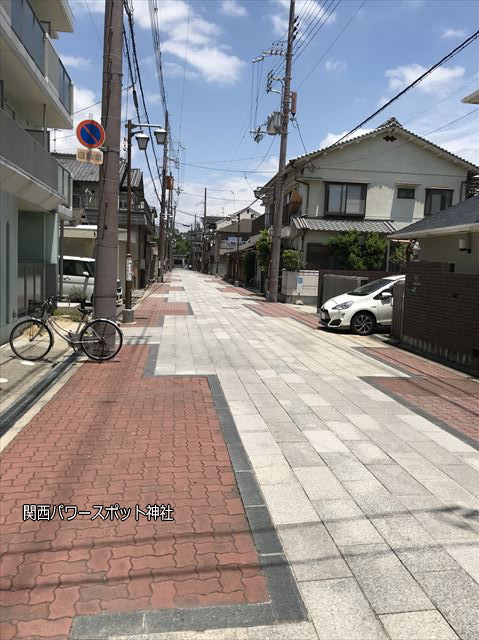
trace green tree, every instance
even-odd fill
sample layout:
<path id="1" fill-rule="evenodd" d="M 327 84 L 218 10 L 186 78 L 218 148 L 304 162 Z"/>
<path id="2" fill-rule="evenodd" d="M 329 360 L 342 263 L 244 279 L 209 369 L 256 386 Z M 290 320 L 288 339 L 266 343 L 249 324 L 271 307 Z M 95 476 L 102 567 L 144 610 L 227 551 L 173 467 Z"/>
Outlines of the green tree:
<path id="1" fill-rule="evenodd" d="M 175 229 L 173 238 L 174 246 L 174 250 L 175 254 L 180 255 L 189 255 L 191 250 L 191 240 L 189 236 L 189 233 L 181 232 Z"/>
<path id="2" fill-rule="evenodd" d="M 301 251 L 290 249 L 288 249 L 283 251 L 281 255 L 282 265 L 285 270 L 290 271 L 298 271 L 304 267 L 304 261 L 303 254 Z"/>
<path id="3" fill-rule="evenodd" d="M 385 259 L 387 244 L 387 238 L 377 233 L 362 233 L 355 230 L 339 234 L 333 237 L 328 241 L 328 245 L 332 248 L 333 253 L 340 268 L 352 270 L 378 270 L 383 267 Z"/>
<path id="4" fill-rule="evenodd" d="M 395 247 L 391 253 L 390 258 L 390 262 L 393 266 L 399 270 L 403 270 L 407 261 L 407 251 L 408 245 L 405 243 L 401 243 Z"/>
<path id="5" fill-rule="evenodd" d="M 256 243 L 256 250 L 261 271 L 266 272 L 268 271 L 271 255 L 272 239 L 270 235 L 266 229 L 263 229 L 260 233 L 260 237 Z"/>
<path id="6" fill-rule="evenodd" d="M 242 256 L 242 260 L 244 272 L 245 281 L 247 283 L 254 278 L 255 274 L 256 255 L 254 251 L 246 251 Z"/>

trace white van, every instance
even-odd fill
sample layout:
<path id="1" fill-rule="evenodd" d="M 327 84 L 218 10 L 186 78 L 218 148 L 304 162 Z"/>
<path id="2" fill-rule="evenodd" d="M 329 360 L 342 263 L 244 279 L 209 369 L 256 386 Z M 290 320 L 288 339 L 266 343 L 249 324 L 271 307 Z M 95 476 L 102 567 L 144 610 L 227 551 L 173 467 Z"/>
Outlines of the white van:
<path id="1" fill-rule="evenodd" d="M 71 297 L 75 299 L 80 298 L 85 300 L 87 304 L 93 305 L 95 277 L 95 259 L 76 256 L 63 256 L 63 295 Z M 120 306 L 123 302 L 122 288 L 120 280 L 117 280 L 116 302 Z"/>

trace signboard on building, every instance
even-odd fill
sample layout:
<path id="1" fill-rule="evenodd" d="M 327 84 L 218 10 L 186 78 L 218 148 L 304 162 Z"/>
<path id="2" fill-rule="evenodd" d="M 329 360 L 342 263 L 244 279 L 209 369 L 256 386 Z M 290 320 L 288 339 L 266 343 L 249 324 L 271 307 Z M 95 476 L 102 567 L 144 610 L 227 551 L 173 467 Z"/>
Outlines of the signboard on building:
<path id="1" fill-rule="evenodd" d="M 81 162 L 85 162 L 99 165 L 103 164 L 103 152 L 98 150 L 78 148 L 76 154 L 76 159 Z"/>

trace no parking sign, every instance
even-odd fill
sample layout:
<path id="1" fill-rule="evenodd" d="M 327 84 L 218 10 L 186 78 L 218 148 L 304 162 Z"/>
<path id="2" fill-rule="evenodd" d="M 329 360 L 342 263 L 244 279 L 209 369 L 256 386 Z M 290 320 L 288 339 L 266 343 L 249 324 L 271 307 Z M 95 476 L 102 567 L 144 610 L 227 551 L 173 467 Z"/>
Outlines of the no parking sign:
<path id="1" fill-rule="evenodd" d="M 93 120 L 89 119 L 79 123 L 76 130 L 77 139 L 82 145 L 91 149 L 94 149 L 102 146 L 105 140 L 105 132 L 101 124 Z"/>

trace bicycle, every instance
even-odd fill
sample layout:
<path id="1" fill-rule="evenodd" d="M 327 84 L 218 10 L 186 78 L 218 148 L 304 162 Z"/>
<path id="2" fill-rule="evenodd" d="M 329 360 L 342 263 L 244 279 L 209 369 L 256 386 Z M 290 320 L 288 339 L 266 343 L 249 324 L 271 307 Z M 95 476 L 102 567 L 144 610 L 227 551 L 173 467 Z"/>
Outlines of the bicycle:
<path id="1" fill-rule="evenodd" d="M 23 360 L 36 361 L 46 357 L 54 343 L 54 334 L 58 335 L 63 339 L 76 351 L 81 348 L 88 358 L 97 361 L 102 361 L 111 359 L 117 355 L 123 345 L 123 334 L 119 326 L 114 321 L 104 318 L 86 319 L 90 311 L 82 307 L 78 310 L 83 314 L 75 331 L 65 331 L 55 320 L 53 316 L 57 301 L 65 299 L 60 296 L 52 296 L 38 306 L 34 312 L 36 317 L 30 311 L 30 316 L 18 323 L 12 330 L 9 338 L 10 346 L 15 355 Z"/>

